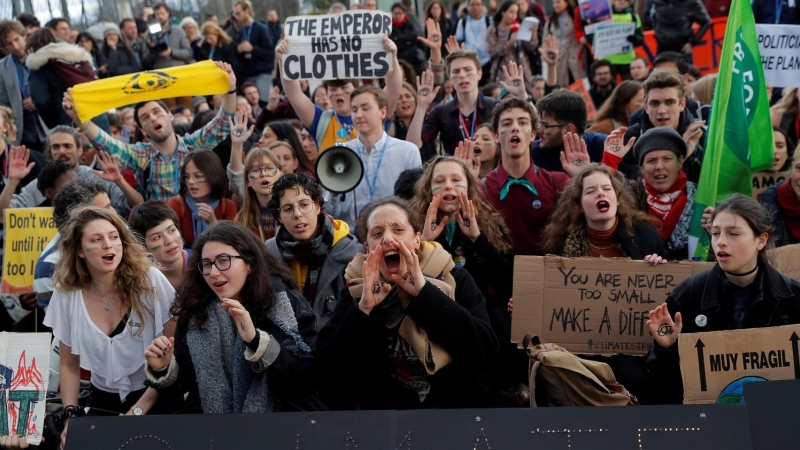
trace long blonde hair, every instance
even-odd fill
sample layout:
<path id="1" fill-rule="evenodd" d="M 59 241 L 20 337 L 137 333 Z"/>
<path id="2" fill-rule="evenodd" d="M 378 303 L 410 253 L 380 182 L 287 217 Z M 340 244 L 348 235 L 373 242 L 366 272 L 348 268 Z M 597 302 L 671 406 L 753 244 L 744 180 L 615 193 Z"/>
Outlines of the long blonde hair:
<path id="1" fill-rule="evenodd" d="M 501 253 L 508 253 L 511 247 L 509 231 L 502 217 L 487 200 L 479 188 L 480 182 L 470 171 L 468 166 L 461 160 L 452 156 L 438 156 L 429 162 L 416 184 L 416 195 L 408 202 L 412 210 L 420 217 L 424 218 L 433 198 L 431 185 L 435 166 L 441 163 L 452 162 L 459 164 L 467 180 L 467 196 L 473 203 L 475 210 L 475 214 L 480 231 L 485 234 L 490 243 Z"/>
<path id="2" fill-rule="evenodd" d="M 230 44 L 233 40 L 222 28 L 213 22 L 208 21 L 203 24 L 201 34 L 204 38 L 208 34 L 215 34 L 218 36 L 218 40 L 217 47 Z"/>
<path id="3" fill-rule="evenodd" d="M 781 111 L 785 114 L 790 115 L 800 115 L 800 101 L 797 97 L 798 88 L 788 88 L 783 90 L 782 97 L 775 105 L 770 108 L 771 111 Z"/>
<path id="4" fill-rule="evenodd" d="M 245 196 L 242 207 L 235 217 L 235 221 L 251 229 L 259 229 L 261 215 L 260 204 L 257 196 L 255 192 L 249 185 L 249 172 L 256 164 L 265 159 L 270 161 L 278 167 L 282 172 L 282 166 L 279 159 L 275 153 L 268 149 L 260 148 L 256 147 L 251 149 L 246 156 L 244 163 L 244 170 Z"/>
<path id="5" fill-rule="evenodd" d="M 144 330 L 147 314 L 153 317 L 153 312 L 148 310 L 142 300 L 143 295 L 156 293 L 155 288 L 147 283 L 151 263 L 145 250 L 129 230 L 122 218 L 114 212 L 93 206 L 85 206 L 72 210 L 59 245 L 61 257 L 56 266 L 53 278 L 55 288 L 62 291 L 76 291 L 91 285 L 91 277 L 85 259 L 79 255 L 82 250 L 83 231 L 87 224 L 96 220 L 105 220 L 117 229 L 122 245 L 122 255 L 120 263 L 114 274 L 114 291 L 116 298 L 120 300 L 123 311 L 133 310 L 143 322 L 138 334 Z"/>

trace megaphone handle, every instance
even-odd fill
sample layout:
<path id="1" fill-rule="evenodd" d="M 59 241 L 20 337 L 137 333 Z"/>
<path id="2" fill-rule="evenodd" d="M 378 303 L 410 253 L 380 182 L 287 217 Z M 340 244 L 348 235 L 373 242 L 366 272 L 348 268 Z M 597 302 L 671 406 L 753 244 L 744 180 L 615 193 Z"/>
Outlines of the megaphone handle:
<path id="1" fill-rule="evenodd" d="M 340 195 L 340 202 L 344 202 L 346 197 L 346 195 L 347 194 L 343 193 L 341 194 Z"/>

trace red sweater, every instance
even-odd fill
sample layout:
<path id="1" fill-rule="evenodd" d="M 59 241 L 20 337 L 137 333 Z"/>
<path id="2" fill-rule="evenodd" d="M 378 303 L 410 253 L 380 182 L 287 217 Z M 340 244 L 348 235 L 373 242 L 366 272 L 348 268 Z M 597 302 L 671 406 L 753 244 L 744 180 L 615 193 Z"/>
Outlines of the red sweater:
<path id="1" fill-rule="evenodd" d="M 180 229 L 184 242 L 184 247 L 191 248 L 195 238 L 192 222 L 192 212 L 186 203 L 183 197 L 179 195 L 169 199 L 168 206 L 178 215 Z M 228 220 L 233 221 L 237 213 L 237 208 L 235 203 L 229 199 L 221 199 L 215 210 L 215 216 L 217 220 Z"/>

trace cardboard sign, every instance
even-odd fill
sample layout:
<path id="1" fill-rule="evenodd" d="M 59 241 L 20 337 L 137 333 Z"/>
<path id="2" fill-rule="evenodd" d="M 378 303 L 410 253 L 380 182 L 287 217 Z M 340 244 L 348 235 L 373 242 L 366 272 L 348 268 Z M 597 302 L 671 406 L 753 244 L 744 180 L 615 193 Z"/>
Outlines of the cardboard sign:
<path id="1" fill-rule="evenodd" d="M 596 114 L 596 109 L 590 94 L 589 95 L 590 85 L 588 78 L 583 78 L 582 80 L 578 80 L 569 86 L 569 90 L 577 93 L 583 97 L 586 103 L 587 107 L 587 120 L 592 120 Z"/>
<path id="2" fill-rule="evenodd" d="M 47 384 L 49 373 L 50 341 L 51 337 L 49 333 L 11 333 L 1 332 L 0 340 L 0 435 L 5 436 L 12 434 L 26 437 L 29 444 L 38 445 L 41 440 L 45 415 Z"/>
<path id="3" fill-rule="evenodd" d="M 284 30 L 290 44 L 290 53 L 284 55 L 281 62 L 283 78 L 291 80 L 312 80 L 382 78 L 392 69 L 392 55 L 385 52 L 382 41 L 383 35 L 391 33 L 392 25 L 391 16 L 386 12 L 359 10 L 330 15 L 289 17 L 285 22 Z"/>
<path id="4" fill-rule="evenodd" d="M 578 6 L 581 17 L 584 22 L 584 30 L 585 34 L 591 34 L 595 32 L 595 28 L 600 24 L 604 24 L 613 23 L 611 3 L 609 0 L 578 0 Z"/>
<path id="5" fill-rule="evenodd" d="M 794 244 L 781 247 L 771 250 L 769 254 L 772 259 L 772 266 L 781 273 L 795 280 L 800 281 L 800 244 Z"/>
<path id="6" fill-rule="evenodd" d="M 592 48 L 594 56 L 598 58 L 630 52 L 634 48 L 632 43 L 627 38 L 635 33 L 636 23 L 598 25 L 594 34 L 593 44 Z"/>
<path id="7" fill-rule="evenodd" d="M 553 256 L 517 256 L 515 260 L 513 293 L 514 309 L 512 316 L 512 342 L 521 343 L 526 333 L 535 333 L 545 342 L 555 343 L 574 353 L 585 354 L 608 354 L 617 353 L 637 355 L 645 355 L 653 345 L 653 339 L 646 325 L 651 310 L 665 301 L 673 289 L 681 282 L 694 274 L 713 267 L 713 263 L 701 263 L 688 261 L 674 262 L 653 266 L 646 262 L 627 259 L 583 258 L 572 259 Z"/>
<path id="8" fill-rule="evenodd" d="M 787 179 L 792 171 L 778 172 L 768 172 L 763 172 L 753 173 L 752 178 L 753 192 L 752 196 L 756 199 L 760 199 L 762 193 L 767 189 Z"/>
<path id="9" fill-rule="evenodd" d="M 800 355 L 798 351 L 800 325 L 787 326 L 760 328 L 702 333 L 690 333 L 680 334 L 678 341 L 682 376 L 684 387 L 684 404 L 713 403 L 741 403 L 742 383 L 750 381 L 800 379 Z"/>
<path id="10" fill-rule="evenodd" d="M 800 26 L 793 25 L 756 24 L 756 31 L 758 35 L 759 49 L 766 83 L 775 87 L 800 87 Z"/>
<path id="11" fill-rule="evenodd" d="M 33 286 L 35 266 L 41 253 L 57 231 L 53 217 L 53 208 L 10 208 L 5 210 L 5 231 L 4 258 L 2 286 L 2 293 L 28 293 L 33 292 Z"/>

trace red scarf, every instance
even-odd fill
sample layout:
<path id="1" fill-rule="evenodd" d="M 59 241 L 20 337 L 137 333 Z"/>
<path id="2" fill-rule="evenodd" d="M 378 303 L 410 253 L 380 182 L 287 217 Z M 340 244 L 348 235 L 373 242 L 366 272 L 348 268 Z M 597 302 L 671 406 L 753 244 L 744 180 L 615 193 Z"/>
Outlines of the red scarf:
<path id="1" fill-rule="evenodd" d="M 791 180 L 786 180 L 778 189 L 777 196 L 777 200 L 780 207 L 785 227 L 791 236 L 796 240 L 800 240 L 800 201 L 791 186 Z"/>
<path id="2" fill-rule="evenodd" d="M 666 192 L 660 192 L 650 186 L 645 179 L 644 182 L 647 194 L 648 212 L 649 215 L 658 219 L 662 222 L 660 233 L 664 240 L 668 240 L 675 228 L 686 206 L 688 199 L 686 195 L 685 188 L 687 181 L 687 175 L 681 170 L 673 184 Z"/>
<path id="3" fill-rule="evenodd" d="M 393 28 L 400 28 L 404 27 L 408 20 L 408 14 L 404 14 L 403 18 L 401 20 L 397 20 L 393 18 L 392 21 Z"/>

